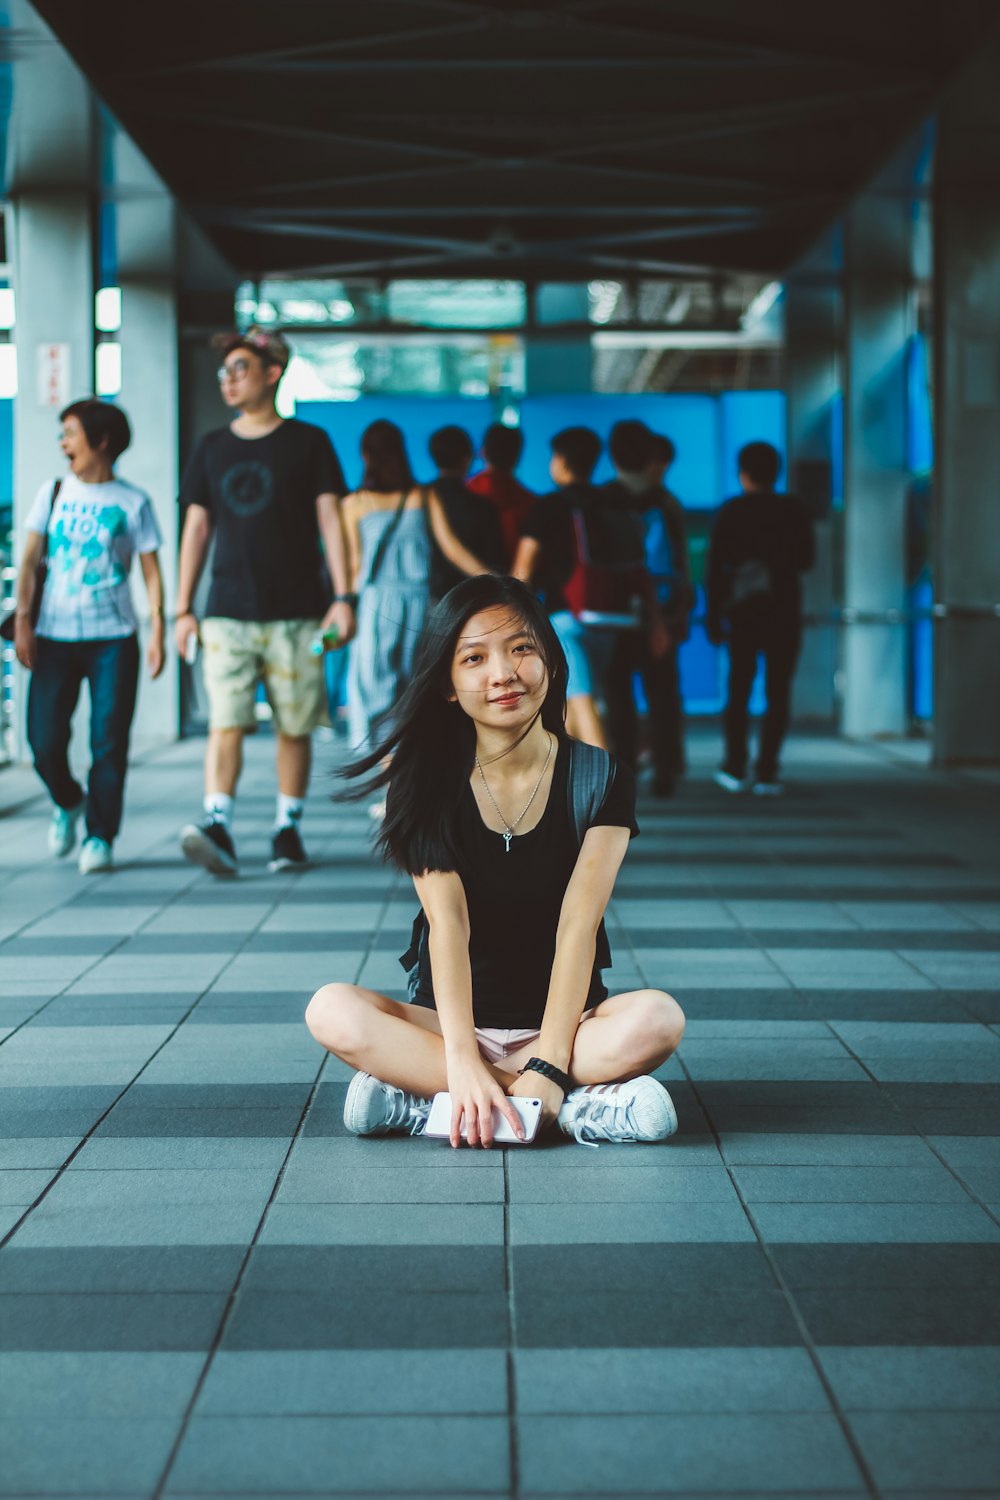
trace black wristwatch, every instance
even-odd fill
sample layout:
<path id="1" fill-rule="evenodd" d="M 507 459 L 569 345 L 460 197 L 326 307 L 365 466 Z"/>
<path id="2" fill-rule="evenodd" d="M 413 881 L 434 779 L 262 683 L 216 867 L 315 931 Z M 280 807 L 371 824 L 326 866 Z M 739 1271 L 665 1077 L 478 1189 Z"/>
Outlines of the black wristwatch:
<path id="1" fill-rule="evenodd" d="M 565 1096 L 571 1089 L 573 1085 L 568 1074 L 554 1065 L 537 1057 L 531 1057 L 525 1065 L 519 1071 L 519 1076 L 528 1071 L 534 1071 L 556 1083 L 562 1090 Z"/>
<path id="2" fill-rule="evenodd" d="M 349 605 L 353 610 L 357 610 L 358 598 L 357 593 L 346 593 L 342 594 L 335 594 L 332 603 L 344 603 Z"/>

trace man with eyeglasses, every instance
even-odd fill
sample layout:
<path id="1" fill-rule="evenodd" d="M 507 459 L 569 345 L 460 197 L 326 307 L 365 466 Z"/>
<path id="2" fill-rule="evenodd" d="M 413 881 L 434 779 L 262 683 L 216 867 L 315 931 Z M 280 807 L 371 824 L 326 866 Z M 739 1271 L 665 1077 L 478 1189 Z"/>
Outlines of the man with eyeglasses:
<path id="1" fill-rule="evenodd" d="M 203 821 L 183 827 L 180 844 L 187 859 L 220 876 L 235 875 L 238 867 L 232 832 L 233 806 L 242 765 L 244 735 L 255 731 L 257 687 L 263 681 L 276 730 L 278 797 L 269 869 L 274 872 L 302 870 L 308 863 L 299 830 L 310 771 L 312 731 L 325 715 L 323 659 L 310 650 L 315 637 L 333 635 L 342 647 L 354 632 L 354 597 L 350 595 L 339 503 L 347 488 L 334 448 L 322 428 L 277 414 L 276 391 L 291 354 L 282 336 L 252 326 L 244 333 L 221 334 L 212 343 L 220 351 L 219 390 L 236 419 L 200 440 L 183 477 L 180 499 L 183 512 L 175 633 L 179 653 L 190 660 L 200 640 L 209 710 Z M 198 624 L 191 606 L 212 535 L 216 543 L 205 618 Z M 322 566 L 324 555 L 334 591 L 332 603 Z"/>

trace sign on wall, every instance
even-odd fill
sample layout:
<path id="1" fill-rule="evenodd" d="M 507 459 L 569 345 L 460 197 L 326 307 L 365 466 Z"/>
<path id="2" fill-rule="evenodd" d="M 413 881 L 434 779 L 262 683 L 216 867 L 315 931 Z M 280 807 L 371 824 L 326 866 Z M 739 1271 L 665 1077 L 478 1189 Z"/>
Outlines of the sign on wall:
<path id="1" fill-rule="evenodd" d="M 69 343 L 43 343 L 36 346 L 37 372 L 37 398 L 39 406 L 48 409 L 61 409 L 69 403 L 71 350 Z"/>

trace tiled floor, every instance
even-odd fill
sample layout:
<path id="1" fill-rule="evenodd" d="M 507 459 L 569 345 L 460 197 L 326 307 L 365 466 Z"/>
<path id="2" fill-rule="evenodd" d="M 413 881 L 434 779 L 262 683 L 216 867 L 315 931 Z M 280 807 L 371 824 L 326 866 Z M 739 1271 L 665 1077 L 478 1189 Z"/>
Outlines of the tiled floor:
<path id="1" fill-rule="evenodd" d="M 215 883 L 179 862 L 174 831 L 197 805 L 199 745 L 177 746 L 135 769 L 117 874 L 87 881 L 45 856 L 43 804 L 17 808 L 0 823 L 0 1236 L 2 1496 L 536 1496 L 945 1497 L 1000 1495 L 998 1292 L 1000 1284 L 1000 870 L 996 867 L 997 778 L 938 775 L 883 752 L 813 740 L 792 747 L 785 802 L 728 801 L 708 780 L 715 743 L 696 738 L 693 773 L 672 804 L 641 804 L 642 834 L 623 871 L 611 924 L 618 988 L 649 982 L 674 991 L 691 1019 L 680 1055 L 662 1070 L 682 1119 L 680 1136 L 662 1147 L 584 1149 L 568 1143 L 477 1155 L 405 1138 L 361 1142 L 344 1136 L 340 1111 L 348 1071 L 320 1054 L 301 1023 L 304 1001 L 321 982 L 343 976 L 397 992 L 413 894 L 369 857 L 366 813 L 329 803 L 331 746 L 322 747 L 306 832 L 318 867 L 300 878 L 269 877 L 263 866 L 271 801 L 268 742 L 253 744 L 237 828 L 245 872 L 236 884 Z"/>

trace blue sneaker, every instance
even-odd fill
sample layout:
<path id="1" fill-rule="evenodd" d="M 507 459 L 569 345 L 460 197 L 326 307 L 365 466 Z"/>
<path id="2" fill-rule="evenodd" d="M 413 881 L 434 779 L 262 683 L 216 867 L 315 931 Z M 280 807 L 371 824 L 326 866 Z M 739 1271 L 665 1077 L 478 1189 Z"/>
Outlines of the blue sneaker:
<path id="1" fill-rule="evenodd" d="M 53 811 L 48 833 L 48 845 L 50 852 L 58 858 L 63 858 L 71 852 L 76 845 L 79 821 L 84 811 L 83 801 L 75 808 L 67 810 L 56 806 Z"/>

